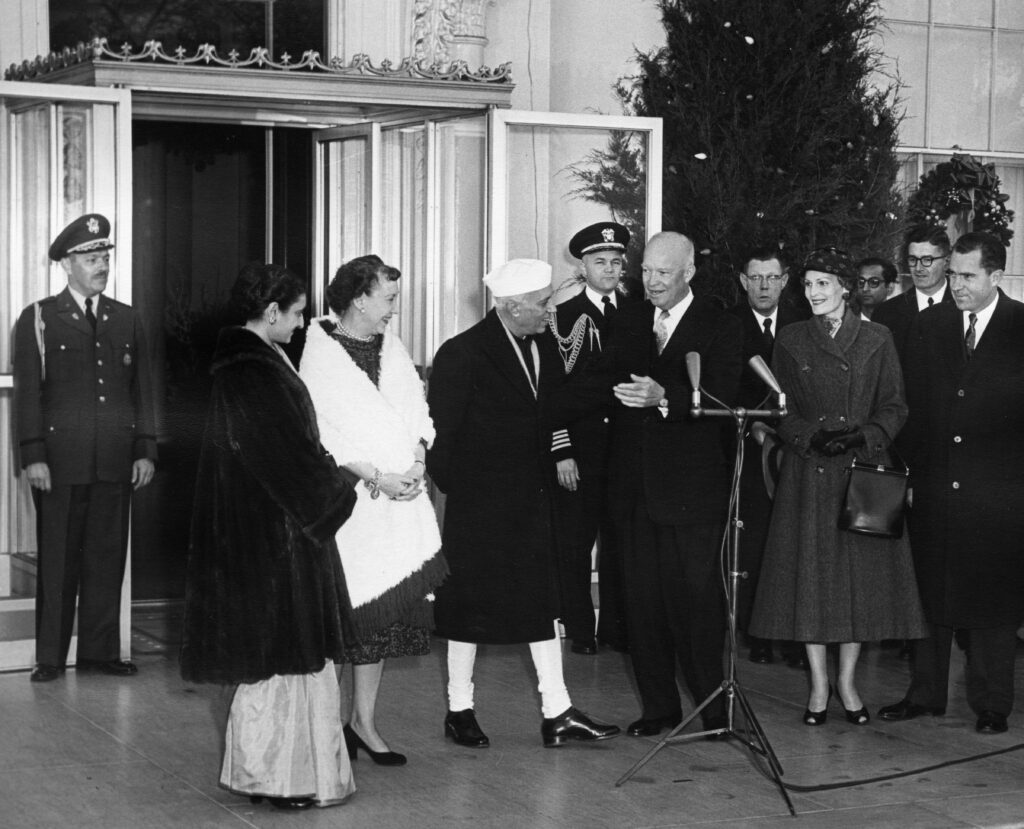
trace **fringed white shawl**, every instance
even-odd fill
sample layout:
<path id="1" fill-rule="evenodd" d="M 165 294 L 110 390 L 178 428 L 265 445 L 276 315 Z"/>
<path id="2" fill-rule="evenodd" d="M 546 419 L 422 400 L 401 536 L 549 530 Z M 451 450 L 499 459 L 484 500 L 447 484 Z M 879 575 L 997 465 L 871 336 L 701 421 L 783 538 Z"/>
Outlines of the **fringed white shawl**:
<path id="1" fill-rule="evenodd" d="M 379 390 L 340 344 L 323 331 L 319 319 L 335 321 L 332 316 L 311 320 L 299 372 L 313 400 L 322 443 L 340 466 L 366 461 L 385 473 L 405 473 L 416 460 L 414 450 L 421 438 L 432 444 L 435 433 L 425 399 L 423 385 L 401 340 L 387 329 L 382 344 Z M 439 551 L 441 543 L 433 507 L 425 492 L 410 502 L 392 501 L 383 494 L 376 500 L 361 486 L 354 512 L 336 536 L 352 605 L 355 609 L 375 599 L 417 571 Z"/>

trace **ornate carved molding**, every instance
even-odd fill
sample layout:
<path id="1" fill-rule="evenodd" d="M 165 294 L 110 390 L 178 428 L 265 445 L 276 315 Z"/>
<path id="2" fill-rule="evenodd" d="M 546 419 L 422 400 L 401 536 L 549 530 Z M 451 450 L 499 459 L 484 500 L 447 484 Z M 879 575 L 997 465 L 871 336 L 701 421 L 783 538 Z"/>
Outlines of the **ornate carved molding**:
<path id="1" fill-rule="evenodd" d="M 83 63 L 155 63 L 179 66 L 208 66 L 212 68 L 273 70 L 285 72 L 307 71 L 349 76 L 370 76 L 380 78 L 420 79 L 436 81 L 465 81 L 492 84 L 511 83 L 511 63 L 504 63 L 493 69 L 484 66 L 472 71 L 465 61 L 427 61 L 416 56 L 405 58 L 396 65 L 386 59 L 376 66 L 366 54 L 356 54 L 347 65 L 337 56 L 324 63 L 317 51 L 305 51 L 298 62 L 285 52 L 276 62 L 265 47 L 254 47 L 245 59 L 234 49 L 223 59 L 212 44 L 203 44 L 190 56 L 182 46 L 175 49 L 173 55 L 165 52 L 160 41 L 147 41 L 140 53 L 135 53 L 130 45 L 125 44 L 116 52 L 109 49 L 106 38 L 98 38 L 88 42 L 11 66 L 4 73 L 5 80 L 32 80 L 56 70 Z"/>
<path id="2" fill-rule="evenodd" d="M 413 11 L 413 58 L 431 63 L 452 61 L 452 42 L 456 40 L 478 40 L 481 46 L 486 43 L 485 20 L 485 5 L 490 0 L 415 0 Z"/>

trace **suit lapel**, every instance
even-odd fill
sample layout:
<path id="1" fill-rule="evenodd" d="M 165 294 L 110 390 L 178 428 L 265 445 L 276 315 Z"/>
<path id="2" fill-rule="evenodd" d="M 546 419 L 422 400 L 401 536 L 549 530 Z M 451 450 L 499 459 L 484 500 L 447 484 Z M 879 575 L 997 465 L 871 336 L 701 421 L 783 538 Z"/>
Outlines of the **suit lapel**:
<path id="1" fill-rule="evenodd" d="M 942 357 L 952 377 L 958 379 L 964 376 L 967 363 L 963 342 L 962 319 L 962 313 L 956 308 L 955 304 L 949 305 L 941 304 L 942 314 L 940 318 L 940 336 Z"/>
<path id="2" fill-rule="evenodd" d="M 965 360 L 963 375 L 964 383 L 968 382 L 979 370 L 984 371 L 987 364 L 998 355 L 1006 352 L 1012 331 L 1012 312 L 1001 289 L 998 289 L 998 301 L 992 316 L 970 360 Z M 956 316 L 959 324 L 958 332 L 962 327 L 962 312 L 958 310 Z"/>
<path id="3" fill-rule="evenodd" d="M 488 356 L 498 370 L 515 389 L 531 402 L 535 402 L 535 397 L 523 367 L 515 353 L 516 346 L 510 342 L 505 329 L 495 311 L 491 310 L 485 319 L 483 345 Z M 541 369 L 542 374 L 554 370 L 554 366 L 549 359 Z"/>
<path id="4" fill-rule="evenodd" d="M 81 332 L 91 336 L 93 333 L 92 328 L 67 288 L 57 295 L 57 308 L 58 316 L 64 323 Z"/>

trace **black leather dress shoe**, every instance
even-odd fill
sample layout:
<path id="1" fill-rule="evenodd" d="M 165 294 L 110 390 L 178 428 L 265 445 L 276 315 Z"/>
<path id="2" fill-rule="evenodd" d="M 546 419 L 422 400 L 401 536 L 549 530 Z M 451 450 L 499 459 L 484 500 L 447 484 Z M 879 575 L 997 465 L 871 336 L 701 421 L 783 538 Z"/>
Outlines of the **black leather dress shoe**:
<path id="1" fill-rule="evenodd" d="M 489 740 L 476 721 L 473 709 L 466 709 L 456 712 L 448 711 L 445 718 L 444 725 L 445 735 L 458 744 L 467 747 L 479 748 L 489 746 Z"/>
<path id="2" fill-rule="evenodd" d="M 76 663 L 76 669 L 86 671 L 97 671 L 106 674 L 120 676 L 128 676 L 136 674 L 138 670 L 135 664 L 131 662 L 117 659 L 107 660 L 78 659 Z"/>
<path id="3" fill-rule="evenodd" d="M 558 717 L 543 719 L 541 729 L 544 747 L 556 747 L 570 741 L 598 741 L 612 738 L 621 733 L 618 726 L 594 722 L 586 714 L 571 706 Z"/>
<path id="4" fill-rule="evenodd" d="M 30 678 L 30 682 L 49 682 L 58 679 L 64 672 L 65 668 L 44 664 L 39 664 L 31 671 Z"/>
<path id="5" fill-rule="evenodd" d="M 895 704 L 883 707 L 879 710 L 878 715 L 881 719 L 889 721 L 901 721 L 913 719 L 924 715 L 941 716 L 945 714 L 945 708 L 935 708 L 917 704 L 905 698 Z"/>
<path id="6" fill-rule="evenodd" d="M 654 736 L 660 733 L 662 730 L 675 728 L 682 720 L 682 714 L 677 714 L 669 716 L 654 718 L 641 718 L 629 724 L 627 728 L 627 734 L 631 736 Z"/>
<path id="7" fill-rule="evenodd" d="M 596 639 L 588 640 L 573 640 L 571 647 L 571 652 L 576 654 L 587 655 L 597 655 L 598 649 Z"/>
<path id="8" fill-rule="evenodd" d="M 989 734 L 1004 733 L 1008 730 L 1007 715 L 992 711 L 981 711 L 976 723 L 976 730 L 978 733 Z"/>
<path id="9" fill-rule="evenodd" d="M 357 750 L 362 749 L 371 759 L 375 764 L 385 766 L 399 766 L 407 764 L 407 756 L 393 751 L 374 751 L 347 723 L 343 728 L 343 735 L 350 760 L 354 762 L 357 758 Z"/>

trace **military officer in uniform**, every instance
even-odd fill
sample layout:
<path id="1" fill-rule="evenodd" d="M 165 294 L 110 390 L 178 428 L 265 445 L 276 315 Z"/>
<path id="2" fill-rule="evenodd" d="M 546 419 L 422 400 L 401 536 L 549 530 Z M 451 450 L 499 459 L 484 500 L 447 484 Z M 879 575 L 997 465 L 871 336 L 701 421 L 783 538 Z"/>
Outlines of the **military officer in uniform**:
<path id="1" fill-rule="evenodd" d="M 624 600 L 622 590 L 621 561 L 614 544 L 606 500 L 609 412 L 596 411 L 577 420 L 555 435 L 553 442 L 559 485 L 555 492 L 557 519 L 559 580 L 562 620 L 573 653 L 595 655 L 599 641 L 619 650 L 627 650 Z M 619 290 L 630 233 L 623 225 L 605 220 L 586 227 L 575 234 L 568 244 L 571 255 L 582 262 L 583 290 L 557 307 L 558 339 L 566 374 L 579 374 L 602 350 L 612 333 L 614 319 L 626 295 Z M 598 538 L 599 610 L 596 639 L 591 587 L 591 552 Z"/>
<path id="2" fill-rule="evenodd" d="M 120 659 L 119 618 L 121 588 L 126 559 L 131 491 L 152 481 L 156 449 L 153 408 L 145 344 L 140 322 L 132 308 L 103 295 L 110 271 L 110 222 L 101 214 L 87 214 L 70 223 L 51 244 L 49 255 L 67 273 L 68 286 L 63 292 L 30 305 L 22 312 L 15 329 L 14 378 L 16 433 L 22 467 L 31 486 L 37 513 L 38 568 L 36 606 L 36 666 L 30 677 L 35 683 L 55 680 L 64 672 L 78 600 L 77 668 L 124 676 L 136 673 L 136 665 Z"/>

